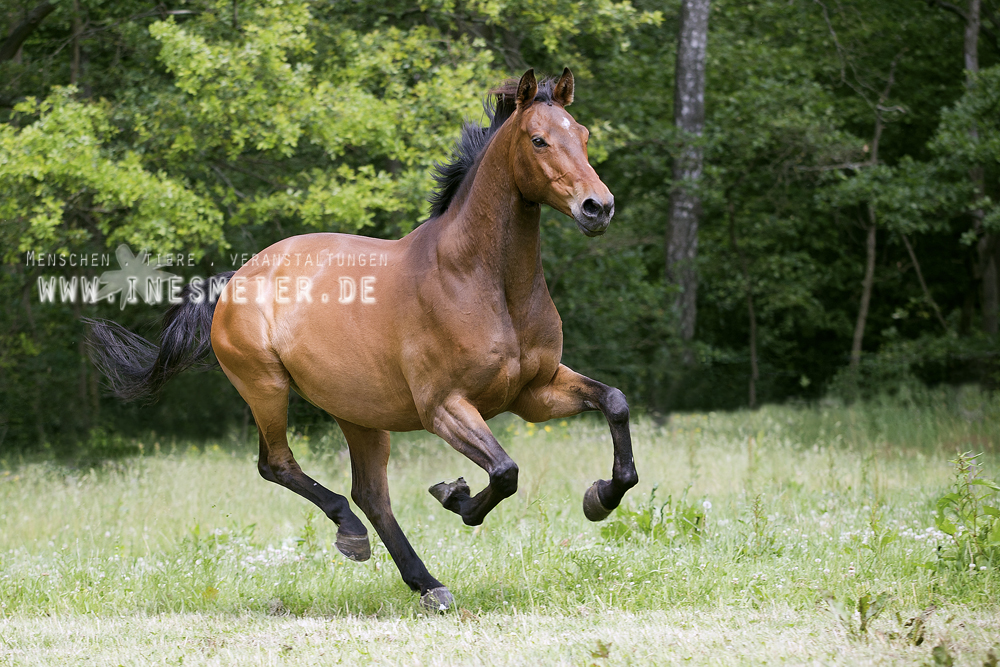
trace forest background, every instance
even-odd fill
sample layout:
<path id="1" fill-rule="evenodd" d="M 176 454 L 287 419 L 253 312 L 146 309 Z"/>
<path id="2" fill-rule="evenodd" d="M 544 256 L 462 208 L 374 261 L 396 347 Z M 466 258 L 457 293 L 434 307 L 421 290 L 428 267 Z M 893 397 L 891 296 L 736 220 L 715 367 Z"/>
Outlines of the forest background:
<path id="1" fill-rule="evenodd" d="M 7 0 L 0 19 L 0 454 L 65 453 L 154 430 L 163 437 L 210 438 L 252 424 L 245 406 L 221 372 L 178 377 L 153 406 L 123 405 L 108 396 L 86 356 L 81 317 L 108 317 L 154 339 L 165 304 L 83 303 L 79 282 L 118 268 L 113 251 L 121 242 L 156 255 L 184 254 L 185 263 L 169 270 L 190 279 L 237 267 L 241 258 L 292 234 L 329 230 L 398 239 L 426 219 L 434 163 L 446 161 L 464 120 L 480 121 L 487 90 L 530 67 L 554 75 L 569 65 L 577 77 L 573 115 L 591 129 L 590 159 L 616 197 L 617 214 L 603 239 L 586 239 L 558 212 L 543 213 L 543 257 L 549 288 L 563 319 L 566 364 L 625 391 L 634 407 L 655 411 L 732 408 L 766 402 L 855 400 L 888 393 L 918 403 L 931 385 L 977 383 L 991 389 L 998 383 L 998 264 L 1000 227 L 1000 4 L 997 0 L 781 0 L 708 2 L 703 130 L 692 133 L 674 119 L 675 79 L 683 17 L 681 1 L 433 0 L 425 2 L 318 0 Z M 668 264 L 673 199 L 680 192 L 697 199 L 696 251 L 686 272 Z M 292 402 L 291 427 L 303 431 L 327 418 L 301 400 Z M 39 258 L 92 256 L 111 255 L 111 266 L 69 266 Z M 693 150 L 702 162 L 696 177 L 678 178 L 677 162 Z M 38 282 L 56 279 L 55 296 L 44 303 Z"/>

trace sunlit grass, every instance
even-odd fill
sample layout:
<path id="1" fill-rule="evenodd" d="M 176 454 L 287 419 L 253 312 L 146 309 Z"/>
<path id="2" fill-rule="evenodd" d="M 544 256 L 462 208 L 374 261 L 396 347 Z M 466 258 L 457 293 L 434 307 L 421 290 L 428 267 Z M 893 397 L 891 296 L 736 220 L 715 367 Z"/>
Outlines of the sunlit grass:
<path id="1" fill-rule="evenodd" d="M 982 569 L 942 568 L 937 552 L 949 539 L 934 528 L 934 506 L 952 478 L 950 460 L 958 451 L 982 451 L 985 475 L 1000 478 L 1000 402 L 984 394 L 944 394 L 928 408 L 898 402 L 854 407 L 769 407 L 756 412 L 677 415 L 667 421 L 640 417 L 632 428 L 641 483 L 627 496 L 626 507 L 641 514 L 672 496 L 705 515 L 696 540 L 668 525 L 656 540 L 637 530 L 621 536 L 582 517 L 581 495 L 594 479 L 610 474 L 611 446 L 606 424 L 592 417 L 535 425 L 511 418 L 494 421 L 493 430 L 521 468 L 519 492 L 497 508 L 480 528 L 466 527 L 425 492 L 435 482 L 463 475 L 475 489 L 486 483 L 485 474 L 431 435 L 407 434 L 396 438 L 389 481 L 399 522 L 428 567 L 456 596 L 460 611 L 445 618 L 425 618 L 377 538 L 368 563 L 347 563 L 332 547 L 335 527 L 299 497 L 256 476 L 255 446 L 226 442 L 198 448 L 143 442 L 146 454 L 93 467 L 10 463 L 0 476 L 0 663 L 46 664 L 84 650 L 98 664 L 145 664 L 179 656 L 194 664 L 296 662 L 324 651 L 350 662 L 445 664 L 527 664 L 532 659 L 561 664 L 647 664 L 653 659 L 731 664 L 763 660 L 854 664 L 874 659 L 912 665 L 941 641 L 963 663 L 980 665 L 993 641 L 1000 639 L 1000 562 Z M 338 493 L 349 492 L 350 466 L 334 435 L 295 435 L 292 445 L 305 469 Z M 855 638 L 830 611 L 830 598 L 851 610 L 861 595 L 884 592 L 892 598 L 866 638 Z M 927 612 L 926 638 L 918 647 L 906 638 L 908 620 Z M 598 642 L 613 644 L 605 658 Z M 106 637 L 95 628 L 119 628 Z"/>

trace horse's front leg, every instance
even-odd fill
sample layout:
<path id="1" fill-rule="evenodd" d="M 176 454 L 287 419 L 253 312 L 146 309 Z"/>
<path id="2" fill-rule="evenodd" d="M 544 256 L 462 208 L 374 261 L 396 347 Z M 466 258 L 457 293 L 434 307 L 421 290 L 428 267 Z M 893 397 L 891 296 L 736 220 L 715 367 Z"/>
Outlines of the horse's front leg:
<path id="1" fill-rule="evenodd" d="M 517 489 L 518 467 L 502 448 L 475 407 L 464 398 L 453 398 L 438 406 L 434 411 L 429 429 L 486 471 L 489 475 L 489 484 L 475 496 L 471 496 L 469 487 L 462 478 L 450 483 L 443 482 L 430 487 L 429 491 L 447 509 L 460 515 L 466 525 L 480 525 L 488 513 L 500 502 L 514 493 Z"/>
<path id="2" fill-rule="evenodd" d="M 556 418 L 571 416 L 587 410 L 600 410 L 609 422 L 614 448 L 614 460 L 611 480 L 597 480 L 585 493 L 583 504 L 585 515 L 592 521 L 602 521 L 617 507 L 628 490 L 637 484 L 638 478 L 634 463 L 629 426 L 629 410 L 624 394 L 619 390 L 588 378 L 561 364 L 553 378 L 547 385 L 525 388 L 512 407 L 512 412 L 531 422 L 541 422 Z"/>

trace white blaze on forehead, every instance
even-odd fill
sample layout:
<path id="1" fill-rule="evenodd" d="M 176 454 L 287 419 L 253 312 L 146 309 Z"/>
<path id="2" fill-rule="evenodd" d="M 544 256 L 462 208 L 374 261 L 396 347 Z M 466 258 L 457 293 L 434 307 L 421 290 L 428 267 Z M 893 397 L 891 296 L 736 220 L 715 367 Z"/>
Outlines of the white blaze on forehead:
<path id="1" fill-rule="evenodd" d="M 568 117 L 563 117 L 561 120 L 561 126 L 565 129 L 570 129 L 571 125 L 570 121 Z"/>

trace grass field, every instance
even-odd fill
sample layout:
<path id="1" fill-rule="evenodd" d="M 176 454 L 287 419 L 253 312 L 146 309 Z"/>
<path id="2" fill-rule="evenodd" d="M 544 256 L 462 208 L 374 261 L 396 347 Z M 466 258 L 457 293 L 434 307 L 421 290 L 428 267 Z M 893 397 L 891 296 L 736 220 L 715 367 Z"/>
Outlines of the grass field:
<path id="1" fill-rule="evenodd" d="M 972 563 L 947 561 L 955 542 L 935 527 L 935 503 L 954 483 L 952 459 L 961 451 L 986 452 L 978 460 L 983 478 L 1000 478 L 1000 399 L 969 391 L 942 393 L 922 408 L 898 402 L 850 407 L 769 407 L 753 412 L 675 415 L 667 422 L 637 418 L 632 429 L 640 480 L 621 510 L 601 525 L 586 522 L 579 503 L 592 480 L 610 473 L 611 444 L 605 423 L 586 417 L 539 426 L 502 418 L 491 426 L 521 468 L 520 490 L 473 530 L 438 505 L 425 489 L 439 480 L 465 476 L 475 490 L 486 482 L 483 472 L 429 434 L 398 435 L 389 472 L 396 516 L 428 568 L 455 593 L 459 610 L 445 616 L 425 616 L 376 538 L 370 562 L 348 563 L 332 547 L 336 528 L 298 496 L 258 478 L 251 445 L 228 440 L 197 449 L 185 443 L 142 441 L 145 454 L 93 466 L 5 461 L 0 469 L 0 664 L 32 665 L 265 664 L 561 665 L 728 664 L 814 664 L 987 665 L 1000 636 L 1000 548 L 987 549 Z M 335 433 L 295 437 L 293 447 L 305 469 L 338 493 L 349 491 L 350 470 Z M 861 630 L 860 599 L 883 606 Z M 989 487 L 970 488 L 986 498 Z"/>

